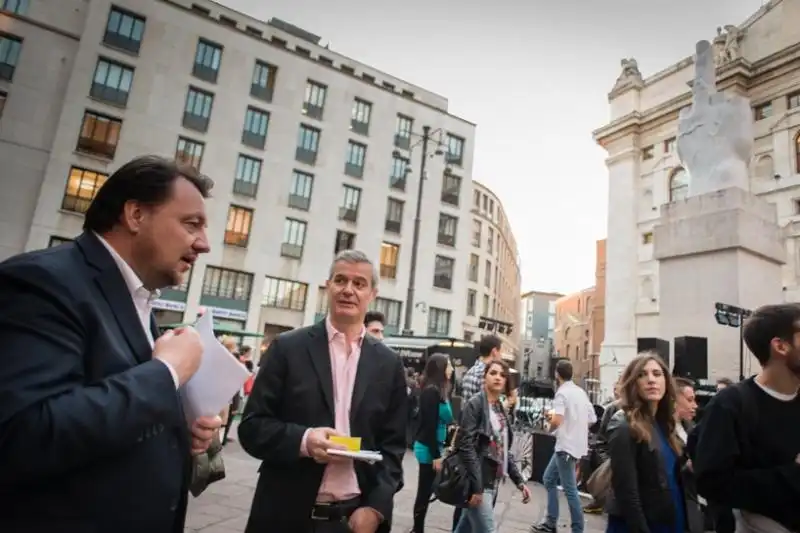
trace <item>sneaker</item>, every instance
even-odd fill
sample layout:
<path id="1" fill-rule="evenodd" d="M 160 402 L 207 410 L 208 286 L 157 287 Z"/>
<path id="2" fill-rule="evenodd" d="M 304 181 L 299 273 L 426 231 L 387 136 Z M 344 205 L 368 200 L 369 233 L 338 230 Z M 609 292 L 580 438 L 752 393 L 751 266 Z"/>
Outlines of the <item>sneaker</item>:
<path id="1" fill-rule="evenodd" d="M 542 522 L 542 523 L 531 526 L 530 533 L 555 533 L 556 531 L 555 526 L 545 523 L 547 522 Z"/>

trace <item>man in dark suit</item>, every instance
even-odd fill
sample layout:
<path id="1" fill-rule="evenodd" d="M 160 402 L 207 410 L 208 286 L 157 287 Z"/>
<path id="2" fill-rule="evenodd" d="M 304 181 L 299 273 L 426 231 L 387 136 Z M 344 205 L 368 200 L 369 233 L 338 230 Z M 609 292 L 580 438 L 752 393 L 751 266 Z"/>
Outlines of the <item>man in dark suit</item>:
<path id="1" fill-rule="evenodd" d="M 270 345 L 258 373 L 238 431 L 241 445 L 248 453 L 262 461 L 246 533 L 348 533 L 390 532 L 394 495 L 401 485 L 407 414 L 406 384 L 402 362 L 394 352 L 365 332 L 364 319 L 368 306 L 376 295 L 378 277 L 374 266 L 362 252 L 350 250 L 337 254 L 326 282 L 330 312 L 323 322 L 281 334 Z M 384 460 L 373 464 L 341 457 L 328 452 L 344 447 L 331 441 L 331 436 L 361 437 L 361 450 L 379 450 Z"/>
<path id="2" fill-rule="evenodd" d="M 186 507 L 191 452 L 204 452 L 221 421 L 216 416 L 195 421 L 189 434 L 177 389 L 196 372 L 202 355 L 202 342 L 192 327 L 159 336 L 150 308 L 159 288 L 178 285 L 199 254 L 207 252 L 204 200 L 212 184 L 194 171 L 157 157 L 141 157 L 128 162 L 107 179 L 86 213 L 83 233 L 72 243 L 14 257 L 0 264 L 0 529 L 5 533 L 36 533 L 55 530 L 61 533 L 182 533 Z"/>

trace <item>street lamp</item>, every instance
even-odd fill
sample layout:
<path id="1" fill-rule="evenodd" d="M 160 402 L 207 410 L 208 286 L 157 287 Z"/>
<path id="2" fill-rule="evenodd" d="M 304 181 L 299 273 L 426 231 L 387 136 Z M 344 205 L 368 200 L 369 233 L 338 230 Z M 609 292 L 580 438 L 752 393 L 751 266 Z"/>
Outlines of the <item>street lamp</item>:
<path id="1" fill-rule="evenodd" d="M 731 305 L 717 302 L 715 305 L 715 319 L 718 324 L 739 329 L 739 380 L 744 381 L 744 346 L 743 331 L 744 319 L 752 315 L 752 311 L 750 310 Z"/>
<path id="2" fill-rule="evenodd" d="M 422 155 L 420 163 L 420 176 L 418 188 L 412 241 L 409 276 L 405 310 L 403 335 L 413 335 L 412 324 L 414 307 L 415 283 L 419 242 L 424 181 L 427 175 L 426 170 L 427 160 L 436 156 L 442 156 L 446 154 L 446 144 L 442 140 L 443 132 L 441 128 L 431 131 L 430 126 L 425 125 L 422 135 L 410 132 L 410 136 L 418 139 L 407 149 L 412 155 L 414 149 L 421 146 L 422 150 Z M 429 143 L 435 144 L 435 150 L 429 154 Z M 392 155 L 401 156 L 399 151 L 395 151 Z M 406 174 L 410 173 L 412 169 L 406 168 Z"/>

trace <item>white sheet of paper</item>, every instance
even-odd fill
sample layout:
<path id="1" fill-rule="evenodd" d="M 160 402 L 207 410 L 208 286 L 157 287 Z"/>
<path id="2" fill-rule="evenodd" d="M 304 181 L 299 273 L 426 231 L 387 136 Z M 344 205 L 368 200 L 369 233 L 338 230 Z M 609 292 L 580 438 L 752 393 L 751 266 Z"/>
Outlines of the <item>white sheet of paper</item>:
<path id="1" fill-rule="evenodd" d="M 249 377 L 250 373 L 245 366 L 241 363 L 216 339 L 213 329 L 213 319 L 210 312 L 206 312 L 197 322 L 196 328 L 201 338 L 204 349 L 201 363 L 198 370 L 186 384 L 181 389 L 182 404 L 188 421 L 192 421 L 201 416 L 217 416 L 230 402 L 233 397 Z"/>
<path id="2" fill-rule="evenodd" d="M 331 455 L 336 455 L 350 458 L 354 460 L 364 461 L 373 463 L 382 461 L 382 453 L 375 451 L 363 451 L 355 452 L 347 450 L 329 449 L 328 452 Z"/>

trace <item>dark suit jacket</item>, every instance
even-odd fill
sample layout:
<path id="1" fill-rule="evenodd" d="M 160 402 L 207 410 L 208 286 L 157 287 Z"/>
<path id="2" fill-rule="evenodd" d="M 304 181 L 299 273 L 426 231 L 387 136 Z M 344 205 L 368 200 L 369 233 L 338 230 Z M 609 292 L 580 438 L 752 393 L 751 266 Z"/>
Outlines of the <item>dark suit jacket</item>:
<path id="1" fill-rule="evenodd" d="M 334 427 L 333 386 L 327 332 L 324 321 L 314 325 L 281 334 L 271 344 L 262 361 L 238 431 L 241 445 L 250 455 L 261 460 L 260 472 L 246 533 L 302 533 L 310 528 L 312 508 L 316 499 L 325 467 L 299 454 L 304 431 L 312 427 Z M 362 438 L 362 449 L 381 451 L 384 461 L 372 465 L 355 461 L 356 472 L 364 506 L 373 507 L 386 518 L 379 531 L 389 531 L 395 493 L 402 482 L 402 462 L 405 450 L 407 399 L 404 369 L 400 358 L 386 346 L 367 335 L 363 340 L 350 411 L 351 435 Z"/>
<path id="2" fill-rule="evenodd" d="M 189 471 L 189 435 L 171 373 L 163 363 L 151 360 L 151 350 L 122 274 L 103 244 L 93 234 L 84 234 L 72 243 L 11 258 L 0 264 L 0 525 L 4 533 L 55 531 L 62 533 L 182 533 Z"/>

